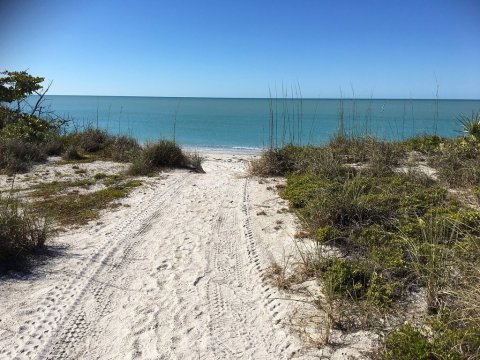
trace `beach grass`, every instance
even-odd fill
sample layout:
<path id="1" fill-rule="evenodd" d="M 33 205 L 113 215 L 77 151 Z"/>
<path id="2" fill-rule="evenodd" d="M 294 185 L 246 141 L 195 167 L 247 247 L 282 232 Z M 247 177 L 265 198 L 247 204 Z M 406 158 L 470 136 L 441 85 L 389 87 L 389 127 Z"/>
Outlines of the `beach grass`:
<path id="1" fill-rule="evenodd" d="M 277 264 L 272 264 L 271 277 L 276 285 L 285 289 L 290 288 L 292 279 L 316 279 L 324 290 L 324 297 L 312 300 L 326 316 L 324 339 L 327 344 L 330 330 L 337 328 L 347 332 L 362 329 L 384 333 L 385 339 L 374 356 L 385 359 L 429 358 L 472 359 L 479 356 L 478 336 L 480 327 L 478 293 L 480 286 L 478 272 L 480 215 L 476 192 L 479 185 L 480 143 L 468 130 L 465 135 L 451 140 L 435 136 L 420 136 L 405 141 L 389 142 L 369 137 L 347 137 L 339 134 L 322 147 L 287 146 L 279 149 L 268 149 L 249 166 L 251 173 L 258 176 L 286 176 L 287 184 L 282 193 L 303 224 L 303 236 L 313 240 L 315 250 L 298 247 L 302 265 L 297 276 L 285 277 L 286 270 Z M 410 318 L 404 306 L 412 303 L 413 294 L 422 294 L 426 305 L 422 313 Z M 389 328 L 374 319 L 389 318 L 393 323 L 406 321 L 406 325 Z M 421 169 L 420 163 L 430 167 L 428 172 Z M 326 249 L 335 249 L 332 255 L 326 256 Z"/>

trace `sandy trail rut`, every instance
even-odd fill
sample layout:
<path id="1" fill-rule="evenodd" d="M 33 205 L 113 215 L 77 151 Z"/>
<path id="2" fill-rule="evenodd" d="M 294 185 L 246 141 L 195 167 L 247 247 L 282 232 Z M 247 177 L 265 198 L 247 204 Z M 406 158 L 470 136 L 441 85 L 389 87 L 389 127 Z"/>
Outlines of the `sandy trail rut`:
<path id="1" fill-rule="evenodd" d="M 249 188 L 249 179 L 239 176 L 245 165 L 241 160 L 227 161 L 210 160 L 204 164 L 207 175 L 182 172 L 173 172 L 162 186 L 154 187 L 143 194 L 140 203 L 130 209 L 113 225 L 98 232 L 93 245 L 75 251 L 74 245 L 64 256 L 75 253 L 74 260 L 56 259 L 47 271 L 48 276 L 19 285 L 20 280 L 0 284 L 6 308 L 0 323 L 0 359 L 288 359 L 294 357 L 297 347 L 281 323 L 282 307 L 274 291 L 263 278 L 267 260 L 261 257 L 251 227 Z M 4 298 L 18 296 L 18 301 L 28 293 L 31 299 L 25 300 L 21 311 L 15 316 L 13 302 Z"/>

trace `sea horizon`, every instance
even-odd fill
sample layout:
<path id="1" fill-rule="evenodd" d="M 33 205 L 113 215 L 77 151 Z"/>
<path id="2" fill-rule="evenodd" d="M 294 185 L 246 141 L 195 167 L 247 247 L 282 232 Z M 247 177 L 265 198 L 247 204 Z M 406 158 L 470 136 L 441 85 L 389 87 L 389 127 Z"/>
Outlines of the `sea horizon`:
<path id="1" fill-rule="evenodd" d="M 480 98 L 476 99 L 472 98 L 420 98 L 400 98 L 392 97 L 394 98 L 384 97 L 300 97 L 302 98 L 295 97 L 293 98 L 288 96 L 284 97 L 279 96 L 275 97 L 239 97 L 217 96 L 164 96 L 160 95 L 156 96 L 152 95 L 112 95 L 78 94 L 49 94 L 45 96 L 62 96 L 66 97 L 70 96 L 81 97 L 109 97 L 140 98 L 164 98 L 175 99 L 179 98 L 186 99 L 210 99 L 255 100 L 283 99 L 294 100 L 341 100 L 339 99 L 348 100 L 420 100 L 443 101 L 480 101 Z"/>

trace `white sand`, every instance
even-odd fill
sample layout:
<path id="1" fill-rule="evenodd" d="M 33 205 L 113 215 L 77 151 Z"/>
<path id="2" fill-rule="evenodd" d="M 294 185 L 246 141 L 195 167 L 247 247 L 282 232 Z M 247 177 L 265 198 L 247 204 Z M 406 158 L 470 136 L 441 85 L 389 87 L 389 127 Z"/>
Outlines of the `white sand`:
<path id="1" fill-rule="evenodd" d="M 299 226 L 292 213 L 285 212 L 288 204 L 272 191 L 280 181 L 275 179 L 259 180 L 247 178 L 245 171 L 250 154 L 205 154 L 204 175 L 178 170 L 153 178 L 143 178 L 144 185 L 122 200 L 123 206 L 104 212 L 100 219 L 80 228 L 72 229 L 52 239 L 49 256 L 42 256 L 29 274 L 15 273 L 0 277 L 0 359 L 325 359 L 362 358 L 361 351 L 368 349 L 368 336 L 358 335 L 341 347 L 317 349 L 301 341 L 295 323 L 312 309 L 303 303 L 284 299 L 292 295 L 282 293 L 271 286 L 265 275 L 271 261 L 293 263 L 295 251 L 293 237 Z M 78 165 L 83 172 L 75 174 L 71 165 L 40 165 L 32 172 L 16 179 L 17 185 L 25 187 L 30 183 L 50 181 L 61 173 L 62 179 L 90 178 L 97 172 L 112 173 L 123 170 L 123 165 L 105 162 Z M 1 176 L 0 189 L 9 188 L 7 177 Z"/>
<path id="2" fill-rule="evenodd" d="M 100 220 L 78 229 L 72 229 L 54 239 L 51 245 L 53 255 L 42 258 L 29 274 L 10 274 L 0 278 L 0 359 L 77 359 L 281 359 L 298 358 L 304 352 L 284 321 L 287 317 L 285 302 L 263 277 L 272 255 L 267 250 L 278 238 L 272 237 L 278 230 L 260 229 L 256 221 L 256 191 L 265 191 L 259 184 L 245 177 L 246 155 L 213 154 L 207 156 L 204 166 L 207 174 L 197 174 L 185 171 L 174 171 L 153 179 L 145 179 L 147 183 L 122 201 L 126 206 L 104 213 Z M 89 169 L 91 175 L 102 170 L 102 163 L 79 165 Z M 53 165 L 43 165 L 34 171 L 43 173 Z M 7 187 L 6 176 L 0 181 Z M 282 253 L 281 244 L 275 251 Z"/>

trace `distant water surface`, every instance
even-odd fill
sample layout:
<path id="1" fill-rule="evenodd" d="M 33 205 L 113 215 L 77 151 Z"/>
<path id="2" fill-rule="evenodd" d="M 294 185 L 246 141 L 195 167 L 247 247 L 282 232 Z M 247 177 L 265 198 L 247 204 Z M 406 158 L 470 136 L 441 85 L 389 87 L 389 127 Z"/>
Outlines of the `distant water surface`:
<path id="1" fill-rule="evenodd" d="M 178 143 L 191 148 L 230 149 L 256 149 L 269 146 L 272 138 L 275 146 L 287 143 L 319 144 L 329 139 L 338 129 L 343 118 L 343 127 L 347 133 L 361 134 L 372 134 L 385 139 L 400 139 L 423 133 L 436 133 L 443 136 L 456 136 L 460 130 L 457 117 L 462 114 L 468 115 L 480 110 L 480 100 L 442 100 L 336 99 L 244 99 L 198 98 L 131 97 L 88 96 L 47 96 L 46 103 L 56 114 L 71 119 L 70 127 L 82 128 L 86 126 L 100 127 L 113 134 L 126 134 L 136 137 L 141 143 L 161 138 L 175 139 Z"/>

